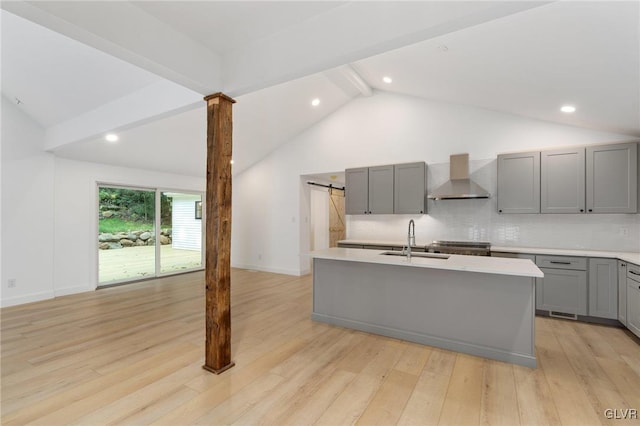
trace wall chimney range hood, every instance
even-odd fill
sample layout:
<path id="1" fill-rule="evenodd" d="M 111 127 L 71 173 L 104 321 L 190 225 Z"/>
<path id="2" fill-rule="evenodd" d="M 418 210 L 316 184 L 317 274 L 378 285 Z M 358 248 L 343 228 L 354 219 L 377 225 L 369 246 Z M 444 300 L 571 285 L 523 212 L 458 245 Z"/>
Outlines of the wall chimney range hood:
<path id="1" fill-rule="evenodd" d="M 450 155 L 450 180 L 445 183 L 432 192 L 427 198 L 437 200 L 454 199 L 468 199 L 489 198 L 490 194 L 484 188 L 472 181 L 469 177 L 469 153 Z"/>

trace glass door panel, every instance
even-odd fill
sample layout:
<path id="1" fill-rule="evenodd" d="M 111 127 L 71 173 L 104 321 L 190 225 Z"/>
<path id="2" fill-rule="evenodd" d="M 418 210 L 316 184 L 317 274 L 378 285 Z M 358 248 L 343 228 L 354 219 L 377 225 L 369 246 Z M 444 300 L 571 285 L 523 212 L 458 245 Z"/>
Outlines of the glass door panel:
<path id="1" fill-rule="evenodd" d="M 202 195 L 192 193 L 162 192 L 160 200 L 160 274 L 172 273 L 201 268 L 203 264 L 202 259 L 202 223 L 203 219 L 202 210 Z"/>
<path id="2" fill-rule="evenodd" d="M 129 280 L 135 280 L 155 276 L 155 242 L 156 238 L 155 227 L 155 191 L 118 187 L 98 186 L 99 204 L 98 213 L 99 217 L 98 244 L 98 285 L 101 286 Z"/>

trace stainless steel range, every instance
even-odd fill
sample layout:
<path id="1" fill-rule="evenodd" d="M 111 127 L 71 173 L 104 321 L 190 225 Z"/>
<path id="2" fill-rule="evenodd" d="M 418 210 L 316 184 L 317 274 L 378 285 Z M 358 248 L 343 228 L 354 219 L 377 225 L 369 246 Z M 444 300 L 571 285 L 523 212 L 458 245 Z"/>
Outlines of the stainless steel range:
<path id="1" fill-rule="evenodd" d="M 427 252 L 464 255 L 489 256 L 491 255 L 491 244 L 488 242 L 462 241 L 434 241 L 426 247 Z"/>

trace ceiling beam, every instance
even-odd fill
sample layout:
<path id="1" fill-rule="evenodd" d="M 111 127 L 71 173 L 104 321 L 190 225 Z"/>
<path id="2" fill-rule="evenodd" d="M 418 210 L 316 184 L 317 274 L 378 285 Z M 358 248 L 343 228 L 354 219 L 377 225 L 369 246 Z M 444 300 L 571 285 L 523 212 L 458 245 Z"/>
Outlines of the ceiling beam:
<path id="1" fill-rule="evenodd" d="M 367 84 L 361 76 L 350 64 L 347 64 L 324 72 L 325 76 L 326 76 L 347 95 L 350 96 L 361 95 L 366 97 L 371 96 L 373 92 L 371 87 Z"/>
<path id="2" fill-rule="evenodd" d="M 175 113 L 200 106 L 202 97 L 198 93 L 187 90 L 176 84 L 166 80 L 161 80 L 137 91 L 59 124 L 47 128 L 45 135 L 45 150 L 54 151 L 60 147 L 100 136 L 108 132 L 115 132 L 138 126 L 150 121 Z"/>

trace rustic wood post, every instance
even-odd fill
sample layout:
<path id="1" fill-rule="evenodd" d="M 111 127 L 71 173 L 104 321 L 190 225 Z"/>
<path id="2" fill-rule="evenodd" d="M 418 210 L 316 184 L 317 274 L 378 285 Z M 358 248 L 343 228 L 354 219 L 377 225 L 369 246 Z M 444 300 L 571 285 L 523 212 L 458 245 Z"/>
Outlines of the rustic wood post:
<path id="1" fill-rule="evenodd" d="M 231 356 L 230 271 L 231 209 L 231 194 L 232 179 L 230 162 L 232 158 L 232 105 L 236 101 L 221 93 L 216 93 L 203 98 L 207 103 L 207 173 L 206 196 L 206 253 L 205 272 L 206 294 L 206 323 L 205 370 L 219 374 L 234 366 Z"/>

